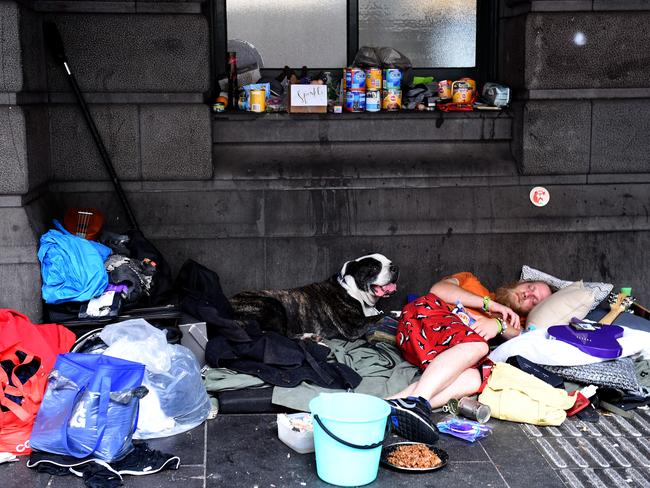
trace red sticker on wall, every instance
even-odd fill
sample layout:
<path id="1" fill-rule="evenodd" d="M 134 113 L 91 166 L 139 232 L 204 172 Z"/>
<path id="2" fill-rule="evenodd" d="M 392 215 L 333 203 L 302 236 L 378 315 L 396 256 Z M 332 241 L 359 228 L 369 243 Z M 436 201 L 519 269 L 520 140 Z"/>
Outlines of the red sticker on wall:
<path id="1" fill-rule="evenodd" d="M 529 197 L 532 204 L 538 207 L 542 207 L 548 204 L 550 200 L 550 193 L 546 188 L 539 186 L 533 188 L 530 192 Z"/>

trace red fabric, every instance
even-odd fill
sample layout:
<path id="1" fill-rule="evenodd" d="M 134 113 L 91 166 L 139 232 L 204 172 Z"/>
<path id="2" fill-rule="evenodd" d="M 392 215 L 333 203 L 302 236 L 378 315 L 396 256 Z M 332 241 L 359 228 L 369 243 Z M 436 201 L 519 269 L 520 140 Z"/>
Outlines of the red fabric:
<path id="1" fill-rule="evenodd" d="M 0 404 L 4 407 L 0 413 L 0 452 L 9 452 L 19 455 L 29 454 L 31 452 L 28 441 L 35 418 L 46 388 L 48 375 L 54 365 L 57 354 L 69 351 L 75 341 L 75 334 L 61 325 L 53 324 L 35 325 L 24 315 L 9 309 L 0 309 L 0 361 L 11 370 L 8 375 L 4 367 L 0 369 Z M 36 373 L 21 381 L 16 374 L 15 367 L 22 365 L 24 369 L 39 363 Z M 16 352 L 22 352 L 27 356 L 21 359 Z M 18 402 L 6 396 L 21 397 Z"/>
<path id="2" fill-rule="evenodd" d="M 484 342 L 486 341 L 463 323 L 456 315 L 451 313 L 448 304 L 434 294 L 430 293 L 411 302 L 404 307 L 397 328 L 396 340 L 404 358 L 412 364 L 424 369 L 436 355 L 458 344 L 472 342 Z"/>
<path id="3" fill-rule="evenodd" d="M 585 408 L 590 404 L 590 400 L 586 397 L 580 392 L 576 390 L 568 395 L 571 396 L 576 396 L 576 400 L 574 406 L 566 411 L 567 416 L 572 416 L 576 414 Z"/>

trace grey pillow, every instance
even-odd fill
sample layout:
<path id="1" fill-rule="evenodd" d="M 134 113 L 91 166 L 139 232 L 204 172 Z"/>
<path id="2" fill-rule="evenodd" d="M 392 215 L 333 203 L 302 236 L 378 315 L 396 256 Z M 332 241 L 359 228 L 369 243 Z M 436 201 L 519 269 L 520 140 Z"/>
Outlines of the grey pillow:
<path id="1" fill-rule="evenodd" d="M 569 281 L 558 278 L 531 267 L 524 265 L 521 272 L 520 280 L 527 281 L 542 281 L 557 289 L 561 289 L 573 283 L 573 281 Z M 589 310 L 594 310 L 611 292 L 613 288 L 613 284 L 601 282 L 584 282 L 584 287 L 594 292 L 594 302 Z"/>
<path id="2" fill-rule="evenodd" d="M 576 366 L 544 366 L 544 368 L 560 376 L 566 380 L 584 384 L 591 384 L 599 386 L 616 388 L 642 395 L 641 386 L 638 380 L 634 363 L 631 358 L 620 358 L 592 364 Z"/>

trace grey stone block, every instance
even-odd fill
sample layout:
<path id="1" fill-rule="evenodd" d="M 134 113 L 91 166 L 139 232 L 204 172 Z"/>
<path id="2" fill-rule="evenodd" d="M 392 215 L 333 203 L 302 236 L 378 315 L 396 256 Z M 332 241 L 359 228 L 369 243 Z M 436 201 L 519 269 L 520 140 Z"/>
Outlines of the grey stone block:
<path id="1" fill-rule="evenodd" d="M 531 11 L 538 12 L 563 12 L 586 11 L 590 11 L 592 8 L 592 0 L 531 0 L 530 5 Z"/>
<path id="2" fill-rule="evenodd" d="M 22 52 L 20 43 L 19 12 L 18 5 L 14 2 L 0 2 L 0 65 L 2 68 L 0 79 L 0 92 L 16 92 L 21 90 L 23 85 L 22 62 Z"/>
<path id="3" fill-rule="evenodd" d="M 650 12 L 635 12 L 602 13 L 533 14 L 529 16 L 525 43 L 527 47 L 526 72 L 526 86 L 530 89 L 647 87 L 650 74 L 650 65 L 647 61 L 648 42 L 642 34 L 650 23 Z"/>
<path id="4" fill-rule="evenodd" d="M 30 9 L 21 7 L 19 12 L 20 18 L 20 28 L 22 68 L 24 80 L 22 89 L 27 92 L 42 92 L 47 90 L 46 73 L 46 60 L 45 45 L 43 37 L 42 21 L 39 15 L 35 13 Z"/>
<path id="5" fill-rule="evenodd" d="M 26 105 L 22 107 L 25 119 L 27 160 L 28 166 L 28 181 L 29 189 L 33 189 L 48 182 L 49 178 L 50 138 L 49 140 L 49 116 L 47 107 L 40 105 Z"/>
<path id="6" fill-rule="evenodd" d="M 206 18 L 201 15 L 147 15 L 77 14 L 73 15 L 53 15 L 48 19 L 55 21 L 61 33 L 71 67 L 83 92 L 203 92 L 209 89 L 209 32 Z M 62 68 L 49 59 L 48 82 L 51 91 L 70 91 Z"/>
<path id="7" fill-rule="evenodd" d="M 313 144 L 215 144 L 213 154 L 215 165 L 215 179 L 229 180 L 233 179 L 261 184 L 277 181 L 288 186 L 292 180 L 312 180 L 311 187 L 342 185 L 350 187 L 367 186 L 372 179 L 381 179 L 381 186 L 404 186 L 404 179 L 412 180 L 413 185 L 428 178 L 439 178 L 438 184 L 443 184 L 453 177 L 463 178 L 500 176 L 509 177 L 517 175 L 507 142 L 413 142 L 407 144 L 389 141 L 382 144 L 368 144 L 358 143 L 319 145 Z"/>
<path id="8" fill-rule="evenodd" d="M 607 11 L 638 10 L 650 10 L 650 0 L 619 0 L 615 2 L 612 2 L 608 0 L 593 0 L 593 9 L 596 10 Z"/>
<path id="9" fill-rule="evenodd" d="M 17 248 L 30 249 L 35 252 L 23 251 L 13 253 L 14 258 L 9 259 L 6 254 L 0 258 L 0 262 L 22 263 L 26 262 L 30 263 L 37 262 L 35 250 L 37 243 L 36 239 L 32 231 L 31 225 L 24 208 L 18 207 L 4 207 L 0 209 L 0 248 L 8 252 L 7 249 L 12 248 Z M 19 260 L 16 256 L 23 256 Z"/>
<path id="10" fill-rule="evenodd" d="M 50 113 L 51 172 L 54 180 L 110 180 L 94 140 L 79 107 L 75 105 L 51 105 Z M 91 113 L 116 172 L 120 179 L 139 179 L 141 175 L 140 159 L 138 106 L 125 105 L 89 106 Z"/>
<path id="11" fill-rule="evenodd" d="M 140 192 L 132 194 L 131 198 L 133 207 L 138 209 L 138 214 L 142 216 L 140 222 L 144 232 L 153 238 L 159 239 L 170 238 L 182 239 L 191 237 L 199 239 L 208 238 L 263 237 L 265 233 L 263 211 L 263 192 L 248 191 L 236 192 L 228 191 L 158 192 Z"/>
<path id="12" fill-rule="evenodd" d="M 650 130 L 650 100 L 601 100 L 593 103 L 592 155 L 591 168 L 591 173 L 650 172 L 650 141 L 648 137 Z"/>
<path id="13" fill-rule="evenodd" d="M 15 310 L 25 314 L 35 323 L 42 323 L 42 302 L 40 288 L 40 266 L 37 264 L 0 264 L 0 282 L 12 285 L 3 287 L 3 291 L 0 295 L 0 308 L 7 308 Z"/>
<path id="14" fill-rule="evenodd" d="M 0 175 L 0 192 L 13 194 L 26 192 L 28 188 L 28 175 L 25 124 L 25 119 L 21 107 L 10 106 L 0 106 Z"/>
<path id="15" fill-rule="evenodd" d="M 514 90 L 521 90 L 525 85 L 525 69 L 526 55 L 525 44 L 520 41 L 526 37 L 526 16 L 520 16 L 512 18 L 504 19 L 500 20 L 499 43 L 498 68 L 499 80 L 509 86 Z"/>
<path id="16" fill-rule="evenodd" d="M 187 258 L 191 258 L 219 274 L 221 284 L 225 294 L 231 296 L 243 290 L 255 290 L 264 288 L 266 272 L 265 265 L 265 239 L 260 238 L 246 239 L 228 238 L 224 239 L 184 239 L 153 239 L 154 243 L 169 262 L 174 276 Z"/>
<path id="17" fill-rule="evenodd" d="M 162 180 L 185 179 L 209 179 L 212 175 L 212 147 L 210 135 L 210 113 L 205 105 L 170 105 L 168 106 L 142 106 L 140 116 L 142 165 L 142 174 L 144 179 Z"/>
<path id="18" fill-rule="evenodd" d="M 537 174 L 564 174 L 587 173 L 589 169 L 590 153 L 591 105 L 588 101 L 557 102 L 537 102 L 529 101 L 525 106 L 523 113 L 522 142 L 523 151 L 521 165 L 522 174 L 526 175 Z"/>

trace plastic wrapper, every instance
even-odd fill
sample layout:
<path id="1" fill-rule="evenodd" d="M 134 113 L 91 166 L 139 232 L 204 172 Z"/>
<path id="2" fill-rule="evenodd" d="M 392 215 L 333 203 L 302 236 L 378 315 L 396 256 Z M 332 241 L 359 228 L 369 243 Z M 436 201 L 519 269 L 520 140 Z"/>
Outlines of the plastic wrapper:
<path id="1" fill-rule="evenodd" d="M 184 346 L 168 344 L 164 332 L 152 326 L 142 319 L 138 319 L 107 325 L 101 333 L 101 339 L 109 345 L 104 354 L 140 362 L 145 365 L 146 372 L 143 384 L 149 390 L 149 394 L 140 401 L 140 411 L 135 438 L 142 439 L 171 436 L 191 429 L 202 423 L 207 417 L 211 409 L 211 405 L 201 377 L 199 364 L 192 352 Z"/>
<path id="2" fill-rule="evenodd" d="M 399 51 L 390 47 L 380 47 L 362 46 L 358 51 L 353 62 L 353 67 L 366 68 L 374 67 L 383 68 L 397 68 L 403 71 L 409 70 L 412 66 L 410 59 Z"/>
<path id="3" fill-rule="evenodd" d="M 441 433 L 447 434 L 472 442 L 487 436 L 492 432 L 492 427 L 475 421 L 463 419 L 456 417 L 450 417 L 436 424 L 436 426 Z"/>

